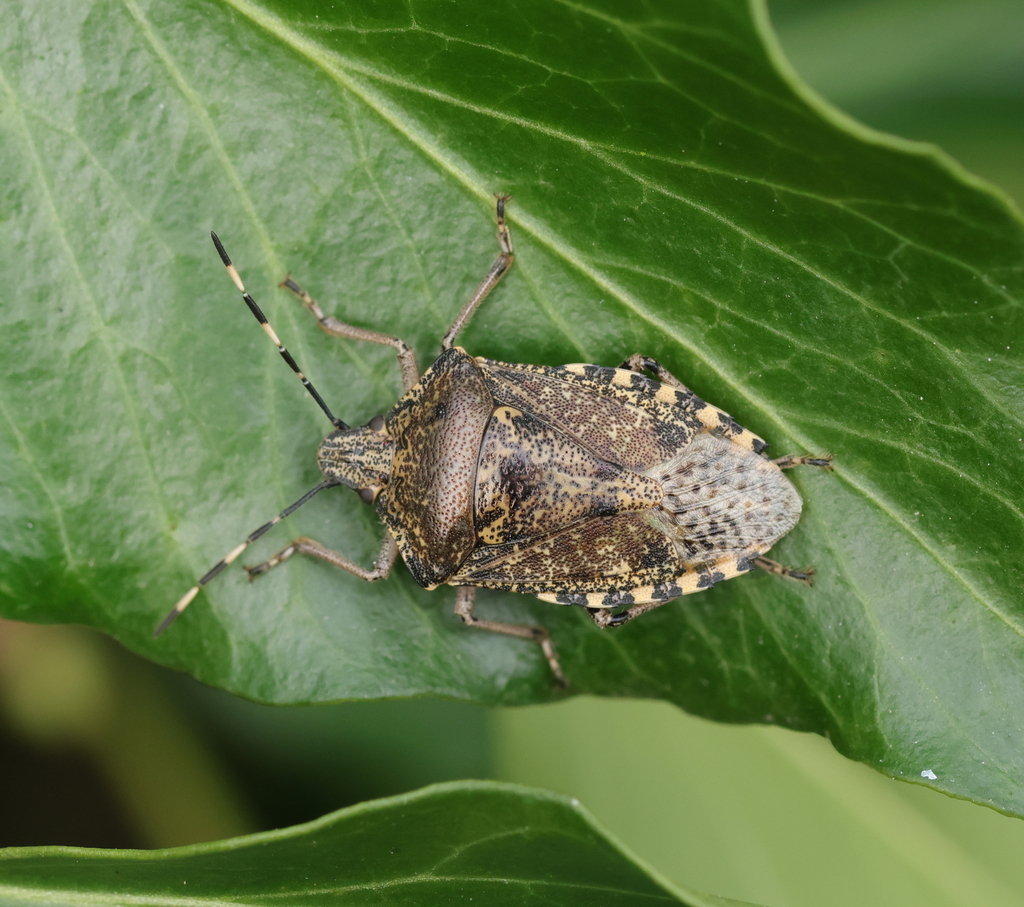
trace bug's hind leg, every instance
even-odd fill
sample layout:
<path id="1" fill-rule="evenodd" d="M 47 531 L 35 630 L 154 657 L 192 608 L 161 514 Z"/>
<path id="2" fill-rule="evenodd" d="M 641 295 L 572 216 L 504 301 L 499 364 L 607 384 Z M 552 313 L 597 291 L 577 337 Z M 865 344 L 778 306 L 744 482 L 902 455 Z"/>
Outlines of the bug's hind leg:
<path id="1" fill-rule="evenodd" d="M 802 456 L 787 455 L 782 457 L 775 458 L 772 462 L 781 469 L 792 468 L 796 466 L 806 465 L 821 468 L 831 472 L 833 469 L 831 463 L 833 456 L 830 452 L 820 457 Z"/>
<path id="2" fill-rule="evenodd" d="M 801 570 L 790 568 L 762 556 L 758 556 L 750 560 L 754 565 L 767 572 L 801 582 L 809 586 L 813 586 L 813 577 L 816 571 L 813 567 L 808 567 Z"/>
<path id="3" fill-rule="evenodd" d="M 622 611 L 616 613 L 607 608 L 586 608 L 587 612 L 596 625 L 603 628 L 618 627 L 635 618 L 664 604 L 673 599 L 657 601 L 643 602 L 631 606 Z"/>
<path id="4" fill-rule="evenodd" d="M 767 572 L 805 583 L 808 587 L 813 585 L 814 567 L 808 567 L 801 570 L 790 568 L 762 556 L 758 556 L 751 559 L 751 563 Z M 789 455 L 777 458 L 771 461 L 780 469 L 786 469 L 798 466 L 810 466 L 832 471 L 831 462 L 833 458 L 832 453 L 827 453 L 821 457 L 801 456 Z"/>
<path id="5" fill-rule="evenodd" d="M 468 625 L 482 629 L 536 642 L 540 647 L 549 664 L 559 686 L 566 687 L 566 682 L 553 644 L 546 628 L 538 626 L 509 624 L 482 619 L 475 616 L 474 611 L 476 588 L 471 586 L 458 586 L 456 592 L 455 613 Z"/>
<path id="6" fill-rule="evenodd" d="M 655 375 L 659 381 L 687 393 L 691 393 L 687 387 L 657 360 L 640 354 L 633 354 L 618 367 L 640 373 L 648 371 Z"/>
<path id="7" fill-rule="evenodd" d="M 349 560 L 342 555 L 307 537 L 300 537 L 265 562 L 245 569 L 251 580 L 267 572 L 285 561 L 295 554 L 304 554 L 317 558 L 344 570 L 366 581 L 372 582 L 388 576 L 396 559 L 398 547 L 393 538 L 389 534 L 385 539 L 372 568 L 367 569 Z"/>
<path id="8" fill-rule="evenodd" d="M 317 320 L 322 329 L 333 336 L 391 346 L 395 349 L 401 373 L 404 392 L 407 391 L 419 381 L 419 374 L 414 352 L 403 340 L 383 333 L 346 324 L 331 316 L 326 316 L 317 302 L 288 275 L 280 285 L 294 293 L 302 302 L 304 306 Z"/>

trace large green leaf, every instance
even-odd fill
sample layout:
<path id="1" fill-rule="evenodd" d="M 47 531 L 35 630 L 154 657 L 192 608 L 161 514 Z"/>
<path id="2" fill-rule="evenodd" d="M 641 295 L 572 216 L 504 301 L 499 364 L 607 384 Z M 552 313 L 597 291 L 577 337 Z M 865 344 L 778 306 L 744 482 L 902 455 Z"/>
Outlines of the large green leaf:
<path id="1" fill-rule="evenodd" d="M 694 907 L 740 907 L 741 902 L 682 890 L 658 878 L 606 837 L 576 802 L 542 792 L 497 783 L 459 782 L 345 809 L 305 825 L 211 844 L 156 851 L 110 851 L 65 847 L 0 849 L 0 899 L 6 905 L 169 905 L 274 904 L 323 907 L 366 904 L 613 905 L 617 907 L 685 904 Z"/>
<path id="2" fill-rule="evenodd" d="M 653 4 L 484 3 L 96 3 L 0 9 L 0 252 L 4 281 L 0 441 L 3 445 L 1 607 L 11 618 L 92 623 L 148 656 L 255 699 L 280 702 L 429 693 L 516 704 L 557 695 L 536 646 L 464 628 L 451 613 L 452 592 L 421 592 L 403 569 L 372 587 L 322 564 L 293 561 L 250 587 L 236 566 L 217 579 L 167 634 L 154 642 L 151 628 L 199 573 L 317 480 L 313 450 L 328 426 L 246 312 L 204 234 L 215 226 L 285 341 L 341 417 L 359 423 L 393 404 L 400 385 L 391 351 L 327 338 L 276 284 L 289 270 L 341 319 L 402 335 L 428 363 L 440 336 L 493 257 L 492 193 L 510 190 L 518 264 L 459 340 L 472 352 L 513 361 L 617 363 L 634 351 L 656 356 L 693 388 L 785 452 L 833 450 L 838 472 L 794 475 L 806 502 L 803 521 L 773 556 L 820 572 L 813 591 L 766 575 L 748 576 L 666 606 L 618 631 L 600 632 L 581 613 L 518 596 L 480 594 L 482 615 L 549 625 L 574 691 L 663 697 L 717 720 L 774 722 L 829 735 L 840 750 L 885 772 L 1023 813 L 1021 721 L 1024 704 L 1021 505 L 1024 235 L 1018 214 L 936 152 L 864 133 L 809 99 L 776 57 L 760 4 L 699 0 Z M 255 561 L 304 532 L 369 565 L 383 532 L 372 512 L 343 489 L 322 494 L 251 551 Z"/>

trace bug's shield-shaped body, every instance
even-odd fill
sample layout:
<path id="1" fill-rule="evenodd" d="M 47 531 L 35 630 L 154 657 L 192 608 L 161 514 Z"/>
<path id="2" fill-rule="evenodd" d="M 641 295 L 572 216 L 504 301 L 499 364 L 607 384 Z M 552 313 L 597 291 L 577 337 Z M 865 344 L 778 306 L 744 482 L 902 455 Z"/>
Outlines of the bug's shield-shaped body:
<path id="1" fill-rule="evenodd" d="M 601 608 L 662 601 L 704 588 L 752 568 L 751 562 L 797 524 L 801 499 L 778 467 L 761 455 L 765 442 L 736 424 L 731 417 L 692 394 L 628 370 L 586 365 L 554 367 L 512 364 L 471 357 L 458 347 L 446 350 L 385 418 L 395 454 L 376 505 L 415 579 L 429 589 L 441 584 L 481 586 L 531 593 L 547 601 Z"/>
<path id="2" fill-rule="evenodd" d="M 512 364 L 471 357 L 453 343 L 478 307 L 512 266 L 514 255 L 505 213 L 506 196 L 497 196 L 495 211 L 500 252 L 441 340 L 442 353 L 421 377 L 412 348 L 401 339 L 330 317 L 290 276 L 282 285 L 292 291 L 329 335 L 393 348 L 397 358 L 405 394 L 389 413 L 355 429 L 336 417 L 273 330 L 216 235 L 211 237 L 233 283 L 277 350 L 335 427 L 316 452 L 324 480 L 236 545 L 186 592 L 155 630 L 158 636 L 195 598 L 201 589 L 265 534 L 321 490 L 346 484 L 367 503 L 374 502 L 388 530 L 372 566 L 366 567 L 306 536 L 299 537 L 266 561 L 246 569 L 250 577 L 260 576 L 298 553 L 319 559 L 368 582 L 387 578 L 400 551 L 415 579 L 423 586 L 456 585 L 455 612 L 465 624 L 538 643 L 558 683 L 566 682 L 551 637 L 544 626 L 501 622 L 474 614 L 475 586 L 531 593 L 550 602 L 585 605 L 599 627 L 618 626 L 677 596 L 702 589 L 754 567 L 809 583 L 814 569 L 793 570 L 761 556 L 798 521 L 802 502 L 780 469 L 803 465 L 829 469 L 831 457 L 787 456 L 771 461 L 762 456 L 766 444 L 723 412 L 696 397 L 656 360 L 636 352 L 618 369 L 593 365 L 541 366 Z"/>

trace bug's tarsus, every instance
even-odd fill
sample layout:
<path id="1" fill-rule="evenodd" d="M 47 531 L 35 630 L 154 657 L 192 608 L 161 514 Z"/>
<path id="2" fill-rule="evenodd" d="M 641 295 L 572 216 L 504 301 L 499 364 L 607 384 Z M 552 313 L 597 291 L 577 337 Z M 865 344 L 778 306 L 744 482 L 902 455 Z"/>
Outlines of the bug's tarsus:
<path id="1" fill-rule="evenodd" d="M 455 613 L 465 624 L 481 629 L 535 642 L 539 645 L 552 671 L 559 686 L 564 688 L 567 684 L 548 630 L 542 626 L 509 624 L 479 618 L 474 613 L 476 587 L 459 585 L 456 589 Z"/>
<path id="2" fill-rule="evenodd" d="M 486 276 L 460 312 L 442 339 L 441 346 L 445 351 L 453 346 L 456 337 L 464 328 L 478 307 L 512 266 L 514 258 L 510 232 L 505 221 L 505 203 L 512 197 L 506 194 L 496 196 L 496 210 L 497 232 L 500 250 Z"/>
<path id="3" fill-rule="evenodd" d="M 201 589 L 237 558 L 246 548 L 279 522 L 286 518 L 307 502 L 320 491 L 338 484 L 335 480 L 328 479 L 320 483 L 272 519 L 259 527 L 201 577 L 197 582 L 175 605 L 154 631 L 154 637 L 161 635 L 167 628 L 185 609 L 193 600 Z"/>
<path id="4" fill-rule="evenodd" d="M 820 457 L 787 455 L 774 459 L 772 462 L 781 469 L 786 469 L 803 465 L 817 467 L 832 472 L 833 468 L 831 464 L 833 457 L 832 453 L 827 453 Z"/>
<path id="5" fill-rule="evenodd" d="M 629 623 L 633 616 L 628 608 L 615 614 L 610 611 L 606 611 L 602 608 L 589 608 L 590 619 L 594 621 L 599 627 L 621 627 L 625 623 Z"/>
<path id="6" fill-rule="evenodd" d="M 342 430 L 348 429 L 348 425 L 333 415 L 326 403 L 313 385 L 303 373 L 290 353 L 280 340 L 263 312 L 253 298 L 246 290 L 239 274 L 216 233 L 211 230 L 211 237 L 217 251 L 231 279 L 242 295 L 248 307 L 272 342 L 276 345 L 281 356 L 300 380 L 303 385 L 337 429 Z"/>
<path id="7" fill-rule="evenodd" d="M 788 567 L 762 556 L 751 559 L 751 563 L 761 569 L 773 574 L 804 583 L 809 586 L 813 586 L 813 577 L 816 572 L 814 567 L 810 566 L 800 570 Z"/>

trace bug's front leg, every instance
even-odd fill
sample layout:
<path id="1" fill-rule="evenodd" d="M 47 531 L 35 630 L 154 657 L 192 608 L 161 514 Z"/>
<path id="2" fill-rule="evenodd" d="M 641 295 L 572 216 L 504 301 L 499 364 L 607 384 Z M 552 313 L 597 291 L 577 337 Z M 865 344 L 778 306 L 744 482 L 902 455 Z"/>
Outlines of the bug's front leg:
<path id="1" fill-rule="evenodd" d="M 411 389 L 419 381 L 419 373 L 413 349 L 401 339 L 383 333 L 346 324 L 334 317 L 325 315 L 318 303 L 289 276 L 279 285 L 294 293 L 303 303 L 305 307 L 317 320 L 321 328 L 327 333 L 338 337 L 387 345 L 395 349 L 400 368 L 404 391 Z"/>
<path id="2" fill-rule="evenodd" d="M 442 339 L 442 349 L 451 349 L 457 335 L 462 331 L 475 311 L 507 272 L 514 262 L 514 255 L 510 232 L 505 220 L 505 205 L 511 196 L 499 194 L 496 198 L 496 213 L 497 233 L 500 250 L 485 278 L 464 306 Z"/>
<path id="3" fill-rule="evenodd" d="M 566 687 L 566 681 L 549 633 L 546 628 L 539 626 L 510 624 L 482 619 L 475 616 L 474 611 L 476 588 L 469 586 L 458 586 L 456 590 L 455 613 L 468 625 L 482 629 L 536 642 L 541 648 L 559 686 Z"/>
<path id="4" fill-rule="evenodd" d="M 365 568 L 349 560 L 339 553 L 307 537 L 299 537 L 267 561 L 245 569 L 251 580 L 284 562 L 296 553 L 308 555 L 324 561 L 348 572 L 366 581 L 372 582 L 388 576 L 397 557 L 398 547 L 392 536 L 386 535 L 372 569 Z"/>

